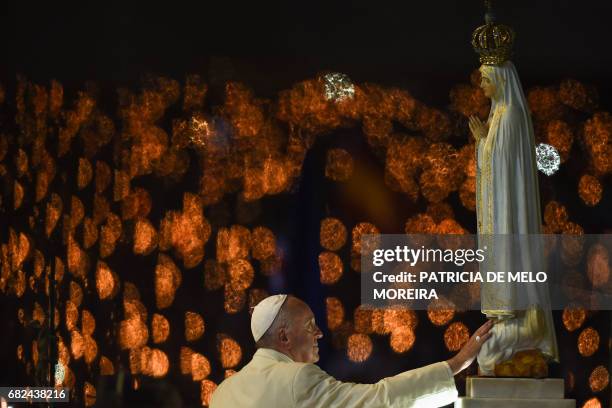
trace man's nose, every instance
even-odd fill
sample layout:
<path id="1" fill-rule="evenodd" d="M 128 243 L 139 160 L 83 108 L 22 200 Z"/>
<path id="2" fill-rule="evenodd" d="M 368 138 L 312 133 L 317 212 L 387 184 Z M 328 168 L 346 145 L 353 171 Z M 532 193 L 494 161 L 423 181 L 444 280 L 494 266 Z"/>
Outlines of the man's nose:
<path id="1" fill-rule="evenodd" d="M 322 332 L 318 327 L 317 325 L 316 329 L 315 336 L 318 340 L 319 339 L 323 337 L 323 333 Z"/>

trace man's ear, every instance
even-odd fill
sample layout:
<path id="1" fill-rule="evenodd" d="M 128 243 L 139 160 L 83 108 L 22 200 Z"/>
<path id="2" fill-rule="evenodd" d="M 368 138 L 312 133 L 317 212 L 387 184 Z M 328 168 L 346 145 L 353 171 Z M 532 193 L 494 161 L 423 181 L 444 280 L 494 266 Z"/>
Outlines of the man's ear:
<path id="1" fill-rule="evenodd" d="M 285 344 L 285 345 L 289 343 L 289 339 L 287 335 L 287 331 L 286 327 L 281 327 L 278 332 L 278 339 L 281 344 Z"/>

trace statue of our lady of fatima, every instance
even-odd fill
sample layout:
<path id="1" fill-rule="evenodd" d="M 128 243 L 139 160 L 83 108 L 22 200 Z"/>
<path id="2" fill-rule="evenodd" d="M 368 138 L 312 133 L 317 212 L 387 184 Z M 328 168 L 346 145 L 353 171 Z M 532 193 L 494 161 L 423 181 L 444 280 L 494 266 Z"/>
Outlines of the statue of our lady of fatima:
<path id="1" fill-rule="evenodd" d="M 538 268 L 544 256 L 538 245 L 525 244 L 529 237 L 541 233 L 541 213 L 532 121 L 518 74 L 510 58 L 515 35 L 511 28 L 495 22 L 490 3 L 486 0 L 487 10 L 484 24 L 473 32 L 472 45 L 480 57 L 481 86 L 486 96 L 491 99 L 491 111 L 485 124 L 475 117 L 470 117 L 470 129 L 476 140 L 477 176 L 476 184 L 477 206 L 477 228 L 480 247 L 488 242 L 494 262 L 490 260 L 486 265 L 481 264 L 481 268 L 513 268 L 518 271 Z M 548 361 L 559 359 L 547 284 L 518 285 L 514 283 L 483 283 L 481 287 L 481 310 L 487 317 L 496 320 L 492 336 L 483 346 L 477 357 L 481 375 L 532 377 L 543 377 L 547 375 Z M 517 244 L 499 244 L 498 238 L 505 237 L 508 242 L 520 234 L 525 237 Z"/>

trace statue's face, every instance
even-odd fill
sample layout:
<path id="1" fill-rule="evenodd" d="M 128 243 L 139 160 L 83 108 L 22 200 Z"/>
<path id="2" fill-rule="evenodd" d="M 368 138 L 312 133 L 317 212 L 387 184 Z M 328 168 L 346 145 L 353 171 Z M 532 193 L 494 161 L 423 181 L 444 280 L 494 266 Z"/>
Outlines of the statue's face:
<path id="1" fill-rule="evenodd" d="M 495 84 L 487 77 L 483 75 L 481 80 L 481 84 L 480 85 L 486 97 L 491 98 L 495 95 L 496 89 Z"/>

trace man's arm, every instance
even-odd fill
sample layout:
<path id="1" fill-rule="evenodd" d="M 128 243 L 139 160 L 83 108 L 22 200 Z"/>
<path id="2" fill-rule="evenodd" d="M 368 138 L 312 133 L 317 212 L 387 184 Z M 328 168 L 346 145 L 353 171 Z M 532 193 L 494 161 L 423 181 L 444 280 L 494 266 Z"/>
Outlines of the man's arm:
<path id="1" fill-rule="evenodd" d="M 425 407 L 430 408 L 446 406 L 456 400 L 457 392 L 453 376 L 446 362 L 442 362 L 404 372 L 395 376 L 386 378 L 374 384 L 358 384 L 338 381 L 315 365 L 306 363 L 297 373 L 293 385 L 293 394 L 296 407 L 329 408 L 350 407 L 361 408 L 386 406 L 391 407 Z"/>
<path id="2" fill-rule="evenodd" d="M 386 378 L 374 384 L 359 384 L 342 382 L 337 380 L 313 364 L 305 364 L 298 371 L 293 382 L 293 396 L 296 407 L 365 407 L 376 407 L 380 406 L 399 407 L 425 407 L 429 408 L 445 406 L 455 401 L 458 396 L 453 376 L 471 364 L 475 358 L 481 346 L 491 335 L 489 331 L 493 324 L 490 320 L 478 329 L 459 353 L 448 361 L 433 364 Z"/>

